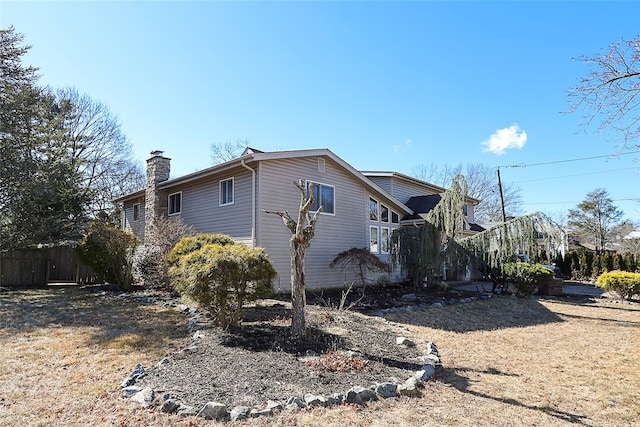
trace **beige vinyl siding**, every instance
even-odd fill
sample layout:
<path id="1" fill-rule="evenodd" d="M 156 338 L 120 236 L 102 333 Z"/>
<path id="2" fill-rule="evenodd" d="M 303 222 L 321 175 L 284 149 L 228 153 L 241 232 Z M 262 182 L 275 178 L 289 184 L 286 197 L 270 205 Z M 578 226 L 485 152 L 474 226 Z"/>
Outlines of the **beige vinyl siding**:
<path id="1" fill-rule="evenodd" d="M 220 175 L 207 177 L 184 185 L 172 187 L 170 193 L 182 191 L 182 204 L 180 216 L 185 223 L 192 225 L 198 233 L 221 233 L 229 235 L 239 242 L 246 243 L 251 243 L 251 218 L 252 198 L 251 173 L 245 169 L 238 169 Z M 219 181 L 234 177 L 234 199 L 232 204 L 220 206 L 219 189 Z"/>
<path id="2" fill-rule="evenodd" d="M 124 211 L 123 225 L 123 229 L 134 234 L 140 239 L 140 243 L 144 243 L 145 217 L 145 205 L 144 201 L 135 202 L 126 202 L 123 209 Z M 134 210 L 133 206 L 136 204 L 139 204 L 139 215 L 138 220 L 134 220 Z"/>
<path id="3" fill-rule="evenodd" d="M 416 183 L 415 184 L 410 182 L 398 180 L 392 180 L 392 178 L 387 178 L 392 182 L 391 187 L 392 189 L 391 194 L 399 200 L 400 202 L 405 203 L 412 197 L 417 196 L 423 196 L 435 194 L 439 194 L 438 192 L 428 189 L 423 186 Z"/>
<path id="4" fill-rule="evenodd" d="M 391 177 L 390 177 L 369 176 L 368 178 L 373 182 L 390 194 L 395 196 L 393 193 L 393 183 Z M 406 202 L 406 200 L 402 201 L 403 200 L 399 200 L 402 202 Z"/>
<path id="5" fill-rule="evenodd" d="M 296 221 L 300 198 L 300 192 L 293 183 L 299 179 L 308 180 L 335 187 L 335 215 L 321 214 L 316 224 L 316 231 L 306 255 L 306 286 L 310 289 L 348 285 L 355 280 L 352 270 L 347 272 L 329 268 L 329 263 L 338 253 L 353 247 L 364 247 L 368 245 L 367 226 L 364 220 L 366 209 L 364 185 L 330 159 L 325 157 L 324 172 L 318 172 L 318 157 L 262 161 L 259 166 L 257 191 L 259 208 L 263 210 L 279 211 L 286 210 Z M 288 291 L 290 287 L 290 263 L 289 240 L 291 234 L 279 216 L 260 212 L 258 216 L 257 243 L 266 249 L 279 275 L 274 284 L 278 291 Z"/>

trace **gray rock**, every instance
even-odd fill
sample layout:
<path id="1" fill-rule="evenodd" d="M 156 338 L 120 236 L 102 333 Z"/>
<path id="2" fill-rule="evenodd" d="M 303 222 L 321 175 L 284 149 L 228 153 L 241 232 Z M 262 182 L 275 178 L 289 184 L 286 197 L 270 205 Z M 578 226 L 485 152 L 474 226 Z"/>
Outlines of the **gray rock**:
<path id="1" fill-rule="evenodd" d="M 236 421 L 243 420 L 248 418 L 251 410 L 252 409 L 246 406 L 237 406 L 232 409 L 230 413 L 230 420 L 232 421 Z"/>
<path id="2" fill-rule="evenodd" d="M 309 394 L 308 394 L 304 396 L 304 400 L 308 407 L 309 406 L 319 406 L 323 407 L 327 405 L 327 402 L 324 396 Z"/>
<path id="3" fill-rule="evenodd" d="M 131 396 L 131 399 L 139 403 L 144 407 L 147 408 L 151 407 L 154 400 L 155 394 L 153 389 L 149 388 L 145 388 L 137 393 Z"/>
<path id="4" fill-rule="evenodd" d="M 432 342 L 428 342 L 425 349 L 426 354 L 433 354 L 438 355 L 438 349 L 436 345 Z"/>
<path id="5" fill-rule="evenodd" d="M 122 392 L 122 397 L 126 398 L 130 398 L 134 395 L 142 391 L 142 388 L 137 386 L 128 386 L 123 388 L 122 387 L 121 394 Z"/>
<path id="6" fill-rule="evenodd" d="M 210 420 L 220 420 L 226 418 L 228 413 L 225 405 L 221 403 L 215 402 L 207 402 L 197 415 Z"/>
<path id="7" fill-rule="evenodd" d="M 285 406 L 287 410 L 297 410 L 305 407 L 305 406 L 304 402 L 297 397 L 293 396 L 292 395 L 287 401 Z"/>
<path id="8" fill-rule="evenodd" d="M 270 400 L 268 400 L 267 405 L 267 409 L 282 411 L 283 409 L 283 405 L 280 403 L 276 401 Z"/>
<path id="9" fill-rule="evenodd" d="M 397 385 L 392 383 L 380 383 L 382 384 L 377 384 L 374 389 L 375 392 L 382 397 L 385 398 L 395 397 L 397 392 Z"/>
<path id="10" fill-rule="evenodd" d="M 178 415 L 183 417 L 196 416 L 198 415 L 198 412 L 195 407 L 182 405 L 178 408 L 177 413 Z"/>
<path id="11" fill-rule="evenodd" d="M 134 385 L 137 380 L 143 378 L 146 374 L 144 368 L 141 364 L 138 363 L 133 370 L 129 377 L 128 377 L 120 384 L 121 388 L 123 388 Z"/>
<path id="12" fill-rule="evenodd" d="M 159 366 L 161 367 L 170 363 L 170 360 L 168 358 L 164 358 L 158 363 L 158 367 Z"/>
<path id="13" fill-rule="evenodd" d="M 266 416 L 270 416 L 273 415 L 273 411 L 270 409 L 267 408 L 263 409 L 255 409 L 250 412 L 250 417 L 255 418 Z"/>
<path id="14" fill-rule="evenodd" d="M 162 402 L 161 407 L 162 411 L 168 413 L 172 413 L 177 412 L 180 407 L 181 407 L 180 403 L 173 399 L 167 399 Z"/>
<path id="15" fill-rule="evenodd" d="M 377 400 L 377 397 L 374 391 L 360 386 L 357 386 L 350 389 L 347 393 L 345 399 L 346 403 L 353 403 L 362 404 L 365 402 L 372 400 Z"/>
<path id="16" fill-rule="evenodd" d="M 401 299 L 404 300 L 408 301 L 412 301 L 416 300 L 417 297 L 416 296 L 414 293 L 410 293 L 408 294 L 402 295 Z"/>
<path id="17" fill-rule="evenodd" d="M 431 303 L 431 307 L 436 308 L 442 308 L 443 306 L 444 305 L 440 302 L 436 302 L 432 304 Z"/>
<path id="18" fill-rule="evenodd" d="M 345 400 L 345 396 L 343 394 L 339 393 L 334 393 L 326 397 L 326 405 L 328 406 L 332 406 L 340 404 Z"/>
<path id="19" fill-rule="evenodd" d="M 397 386 L 397 394 L 401 396 L 415 397 L 419 397 L 421 394 L 418 388 L 418 385 L 416 381 L 410 381 L 412 379 L 408 380 L 404 383 Z"/>
<path id="20" fill-rule="evenodd" d="M 426 365 L 423 365 L 422 369 L 416 372 L 415 376 L 418 380 L 423 381 L 423 382 L 428 380 L 435 375 L 436 370 L 435 370 L 434 366 L 433 366 L 429 364 L 424 364 Z"/>
<path id="21" fill-rule="evenodd" d="M 397 337 L 396 340 L 396 344 L 399 345 L 403 345 L 407 347 L 415 347 L 416 344 L 411 340 L 405 337 Z"/>

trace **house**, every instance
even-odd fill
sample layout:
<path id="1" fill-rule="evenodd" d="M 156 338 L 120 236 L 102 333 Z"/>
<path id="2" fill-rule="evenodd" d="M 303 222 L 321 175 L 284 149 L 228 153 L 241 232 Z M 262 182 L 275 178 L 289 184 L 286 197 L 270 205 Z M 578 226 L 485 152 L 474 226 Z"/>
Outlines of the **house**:
<path id="1" fill-rule="evenodd" d="M 338 253 L 353 247 L 367 247 L 385 261 L 390 257 L 390 237 L 394 230 L 405 224 L 415 224 L 411 216 L 417 213 L 407 204 L 412 198 L 443 193 L 446 189 L 394 172 L 360 172 L 328 149 L 320 149 L 268 152 L 247 148 L 240 157 L 181 177 L 170 179 L 170 160 L 159 151 L 152 152 L 147 162 L 147 188 L 120 198 L 115 201 L 122 204 L 122 227 L 137 235 L 144 244 L 145 224 L 158 215 L 179 216 L 199 232 L 228 234 L 237 241 L 248 245 L 265 247 L 278 273 L 274 286 L 278 292 L 290 289 L 290 256 L 288 242 L 290 235 L 279 216 L 267 214 L 262 211 L 288 211 L 295 217 L 299 207 L 300 194 L 293 182 L 302 179 L 312 185 L 316 195 L 315 208 L 320 205 L 324 208 L 316 224 L 316 233 L 307 252 L 306 265 L 306 286 L 311 289 L 345 285 L 357 280 L 354 272 L 329 269 L 329 264 Z M 473 207 L 479 201 L 469 198 L 466 209 L 468 225 L 473 223 Z M 399 270 L 391 275 L 391 281 L 399 281 L 403 279 Z"/>

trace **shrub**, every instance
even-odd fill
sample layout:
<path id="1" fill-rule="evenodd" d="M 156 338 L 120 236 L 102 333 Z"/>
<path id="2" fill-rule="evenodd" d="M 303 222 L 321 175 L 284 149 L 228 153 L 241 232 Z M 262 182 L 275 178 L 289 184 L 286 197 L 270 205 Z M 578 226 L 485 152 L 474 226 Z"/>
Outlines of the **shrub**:
<path id="1" fill-rule="evenodd" d="M 596 281 L 598 287 L 616 292 L 624 299 L 631 299 L 636 294 L 640 294 L 640 273 L 636 273 L 616 271 L 601 274 Z"/>
<path id="2" fill-rule="evenodd" d="M 133 265 L 133 273 L 136 278 L 142 279 L 145 287 L 154 288 L 163 288 L 168 289 L 170 286 L 170 277 L 168 273 L 167 258 L 170 252 L 177 243 L 184 237 L 191 236 L 195 234 L 191 226 L 185 224 L 180 217 L 157 217 L 148 226 L 145 236 L 145 244 L 137 249 L 134 256 Z"/>
<path id="3" fill-rule="evenodd" d="M 176 257 L 176 261 L 170 269 L 170 274 L 174 278 L 176 290 L 210 312 L 216 325 L 226 328 L 240 326 L 242 319 L 242 307 L 244 303 L 266 297 L 273 293 L 272 281 L 277 275 L 270 260 L 262 248 L 252 248 L 239 244 L 207 244 L 198 249 Z"/>
<path id="4" fill-rule="evenodd" d="M 133 254 L 138 243 L 136 236 L 119 228 L 111 226 L 101 222 L 93 222 L 87 234 L 77 249 L 80 259 L 98 273 L 103 274 L 106 281 L 116 284 L 125 289 L 130 286 L 132 273 Z"/>
<path id="5" fill-rule="evenodd" d="M 524 296 L 534 294 L 538 289 L 538 287 L 547 284 L 552 279 L 553 275 L 551 271 L 539 264 L 533 264 L 525 262 L 510 262 L 503 265 L 504 274 L 508 277 L 510 281 L 513 281 L 517 294 Z"/>
<path id="6" fill-rule="evenodd" d="M 179 262 L 181 258 L 188 254 L 196 251 L 209 244 L 230 245 L 234 245 L 235 241 L 230 236 L 222 234 L 199 234 L 191 237 L 182 238 L 172 249 L 167 256 L 167 264 L 169 268 L 176 266 Z"/>

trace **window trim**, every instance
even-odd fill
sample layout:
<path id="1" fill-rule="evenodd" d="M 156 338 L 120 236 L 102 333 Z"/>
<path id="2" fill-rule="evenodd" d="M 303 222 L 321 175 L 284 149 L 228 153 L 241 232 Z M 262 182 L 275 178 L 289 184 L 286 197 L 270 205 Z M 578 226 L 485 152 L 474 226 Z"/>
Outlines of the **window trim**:
<path id="1" fill-rule="evenodd" d="M 380 222 L 385 223 L 389 223 L 390 221 L 390 213 L 391 211 L 389 207 L 381 203 L 380 204 L 380 210 L 379 208 L 380 214 Z M 387 213 L 387 218 L 385 221 L 383 218 L 383 210 L 386 209 Z"/>
<path id="2" fill-rule="evenodd" d="M 368 210 L 369 212 L 369 220 L 371 221 L 378 222 L 380 219 L 380 203 L 377 199 L 372 196 L 369 196 Z M 375 202 L 376 206 L 375 215 L 377 217 L 373 218 L 372 219 L 372 215 L 374 212 L 371 208 L 372 202 Z"/>
<path id="3" fill-rule="evenodd" d="M 233 205 L 235 202 L 235 181 L 233 176 L 225 179 L 221 179 L 219 182 L 219 206 L 226 206 Z M 226 183 L 230 181 L 231 183 L 231 201 L 229 202 L 223 203 L 223 196 L 226 195 L 226 190 L 224 193 L 223 190 L 223 183 Z"/>
<path id="4" fill-rule="evenodd" d="M 380 237 L 379 235 L 380 241 L 379 246 L 381 255 L 382 254 L 388 254 L 390 253 L 391 243 L 391 231 L 390 227 L 380 227 Z M 385 231 L 386 231 L 387 237 L 387 248 L 386 252 L 384 249 L 383 242 L 383 236 Z"/>
<path id="5" fill-rule="evenodd" d="M 396 212 L 392 210 L 391 209 L 390 223 L 393 224 L 399 224 L 400 222 L 400 215 Z M 393 219 L 394 214 L 395 215 L 397 219 L 398 220 L 394 222 Z"/>
<path id="6" fill-rule="evenodd" d="M 381 245 L 380 244 L 380 227 L 372 225 L 370 226 L 369 227 L 369 249 L 371 253 L 375 254 L 379 254 L 380 252 Z M 373 236 L 372 231 L 374 231 L 375 229 L 376 243 L 375 241 L 376 247 L 375 251 L 373 248 L 372 239 Z"/>
<path id="7" fill-rule="evenodd" d="M 336 186 L 334 185 L 322 183 L 310 180 L 306 180 L 305 186 L 308 192 L 310 188 L 310 184 L 313 184 L 314 186 L 318 186 L 319 190 L 318 194 L 321 194 L 321 189 L 324 185 L 324 187 L 329 187 L 333 189 L 333 212 L 328 212 L 324 210 L 324 205 L 321 213 L 320 211 L 320 215 L 327 215 L 336 216 Z M 309 212 L 316 212 L 316 210 L 310 209 Z M 319 200 L 317 205 L 322 206 Z"/>
<path id="8" fill-rule="evenodd" d="M 180 215 L 182 211 L 182 191 L 177 191 L 179 192 L 169 193 L 167 201 L 168 199 L 167 215 L 169 216 Z M 172 196 L 176 196 L 179 195 L 180 203 L 180 209 L 177 211 L 171 212 L 171 202 Z"/>
<path id="9" fill-rule="evenodd" d="M 140 219 L 140 203 L 134 203 L 132 206 L 132 220 L 135 221 L 139 221 Z"/>

